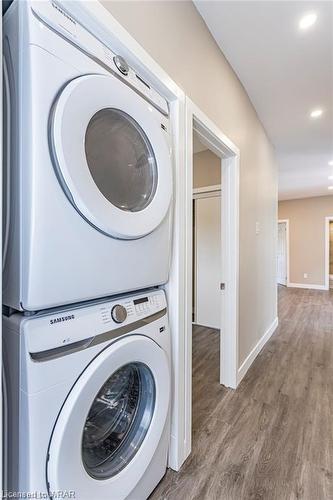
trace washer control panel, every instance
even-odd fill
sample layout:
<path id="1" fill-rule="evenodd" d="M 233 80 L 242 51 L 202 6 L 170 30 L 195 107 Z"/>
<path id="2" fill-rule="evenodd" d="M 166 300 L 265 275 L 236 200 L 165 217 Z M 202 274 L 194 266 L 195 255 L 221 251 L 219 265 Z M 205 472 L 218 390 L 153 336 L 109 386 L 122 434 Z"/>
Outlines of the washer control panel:
<path id="1" fill-rule="evenodd" d="M 146 317 L 150 316 L 163 309 L 166 308 L 166 302 L 164 292 L 159 290 L 140 295 L 126 297 L 112 303 L 104 303 L 100 308 L 102 322 L 105 324 L 110 323 L 116 324 L 130 323 Z"/>
<path id="2" fill-rule="evenodd" d="M 159 328 L 161 333 L 165 331 L 167 302 L 164 291 L 159 288 L 139 294 L 133 294 L 116 298 L 106 301 L 94 302 L 89 305 L 66 308 L 46 313 L 39 313 L 35 316 L 22 319 L 22 326 L 27 343 L 27 350 L 31 353 L 38 353 L 52 349 L 65 347 L 77 342 L 81 342 L 89 344 L 94 337 L 104 333 L 124 328 L 126 334 L 130 332 L 132 323 L 135 329 L 151 322 L 160 321 Z M 13 321 L 20 318 L 20 315 L 12 315 Z M 164 320 L 160 319 L 165 316 Z"/>
<path id="3" fill-rule="evenodd" d="M 161 310 L 161 299 L 160 301 L 161 296 L 159 295 L 151 295 L 149 296 L 144 296 L 133 300 L 133 305 L 137 316 L 143 316 L 151 314 L 157 310 Z"/>

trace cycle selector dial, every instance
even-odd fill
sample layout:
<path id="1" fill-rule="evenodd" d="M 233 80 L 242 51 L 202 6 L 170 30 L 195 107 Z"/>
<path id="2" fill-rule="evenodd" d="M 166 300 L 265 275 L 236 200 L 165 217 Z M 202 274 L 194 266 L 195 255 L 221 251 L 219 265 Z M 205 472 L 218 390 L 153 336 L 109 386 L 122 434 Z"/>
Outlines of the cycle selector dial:
<path id="1" fill-rule="evenodd" d="M 114 306 L 111 311 L 111 316 L 113 320 L 117 323 L 121 323 L 125 321 L 127 317 L 127 311 L 125 307 L 119 304 L 118 304 Z"/>
<path id="2" fill-rule="evenodd" d="M 114 57 L 114 62 L 117 68 L 123 75 L 127 76 L 129 72 L 129 67 L 125 59 L 122 57 L 118 55 Z"/>

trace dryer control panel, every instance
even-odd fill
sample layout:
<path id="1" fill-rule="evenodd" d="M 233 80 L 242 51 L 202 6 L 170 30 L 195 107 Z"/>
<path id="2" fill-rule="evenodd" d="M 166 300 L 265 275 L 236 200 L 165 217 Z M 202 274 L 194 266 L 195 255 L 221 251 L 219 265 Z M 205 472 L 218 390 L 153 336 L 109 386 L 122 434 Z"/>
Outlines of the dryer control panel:
<path id="1" fill-rule="evenodd" d="M 130 67 L 125 59 L 120 55 L 112 51 L 109 47 L 81 25 L 59 1 L 51 0 L 39 1 L 41 0 L 30 0 L 32 10 L 37 18 L 49 27 L 57 32 L 70 43 L 76 47 L 89 57 L 119 78 L 127 85 L 131 87 L 139 94 L 153 105 L 157 109 L 167 117 L 169 113 L 168 104 L 165 98 L 160 95 L 151 85 L 144 76 L 137 73 L 134 69 Z"/>

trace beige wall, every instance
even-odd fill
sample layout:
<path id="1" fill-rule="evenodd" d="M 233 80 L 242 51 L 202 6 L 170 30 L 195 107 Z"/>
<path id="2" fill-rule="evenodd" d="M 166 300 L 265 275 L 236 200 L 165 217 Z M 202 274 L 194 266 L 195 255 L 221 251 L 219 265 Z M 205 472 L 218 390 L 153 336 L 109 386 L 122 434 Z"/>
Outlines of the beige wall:
<path id="1" fill-rule="evenodd" d="M 222 184 L 221 183 L 221 159 L 210 150 L 206 150 L 201 152 L 193 154 L 193 187 L 196 188 Z"/>
<path id="2" fill-rule="evenodd" d="M 276 269 L 277 197 L 277 171 L 273 149 L 250 101 L 239 80 L 222 54 L 191 1 L 103 1 L 104 5 L 114 16 L 166 71 L 187 94 L 222 130 L 241 150 L 240 180 L 240 323 L 239 364 L 243 361 L 276 317 Z M 256 220 L 260 225 L 260 234 L 256 235 Z"/>
<path id="3" fill-rule="evenodd" d="M 290 245 L 290 275 L 289 279 L 291 283 L 325 285 L 325 216 L 333 216 L 333 196 L 323 196 L 285 201 L 279 202 L 279 219 L 289 219 Z M 308 278 L 304 278 L 304 273 L 308 273 Z"/>

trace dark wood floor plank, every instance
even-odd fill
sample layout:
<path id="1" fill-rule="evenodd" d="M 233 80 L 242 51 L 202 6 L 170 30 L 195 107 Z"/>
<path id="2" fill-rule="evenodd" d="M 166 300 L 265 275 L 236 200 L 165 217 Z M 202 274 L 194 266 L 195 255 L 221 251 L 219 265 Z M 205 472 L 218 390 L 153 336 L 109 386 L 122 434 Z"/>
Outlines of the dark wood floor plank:
<path id="1" fill-rule="evenodd" d="M 218 500 L 333 500 L 333 292 L 279 288 L 279 328 L 261 352 L 236 391 L 225 388 L 219 384 L 219 331 L 197 326 L 193 329 L 193 451 L 178 474 L 170 470 L 152 495 L 151 499 Z"/>

